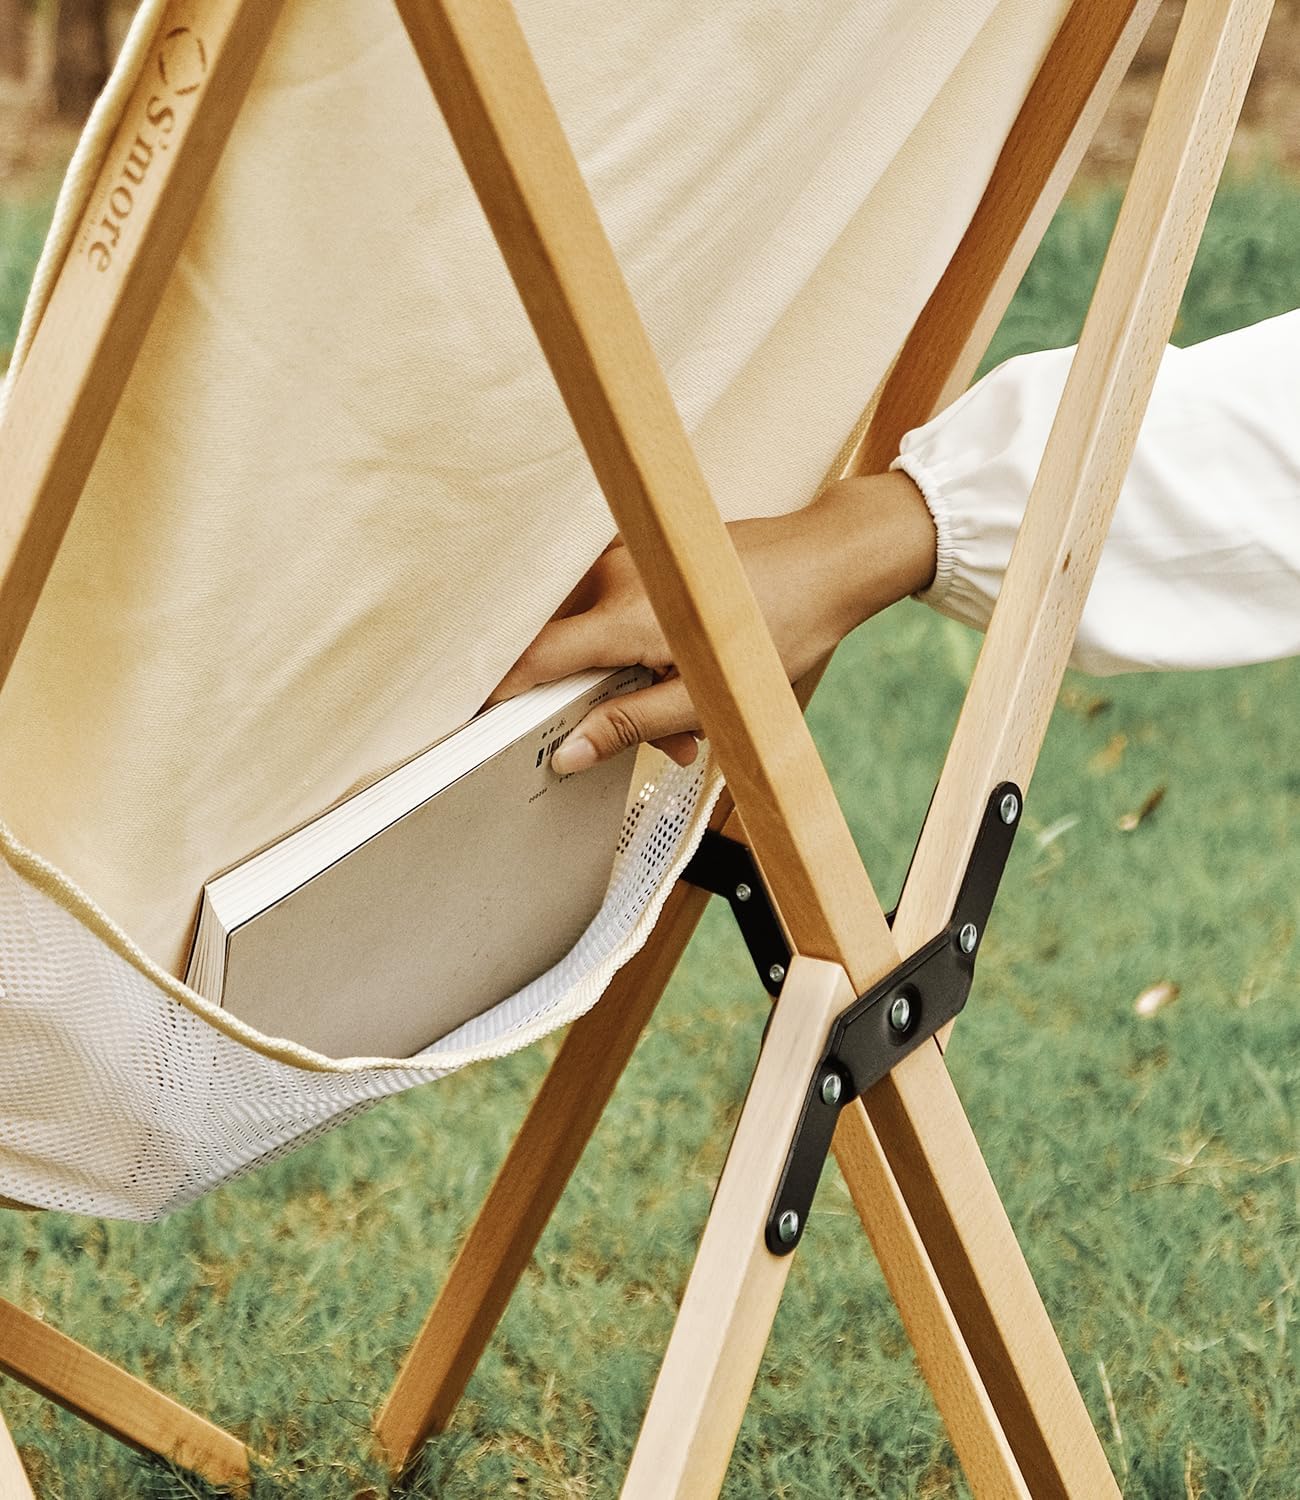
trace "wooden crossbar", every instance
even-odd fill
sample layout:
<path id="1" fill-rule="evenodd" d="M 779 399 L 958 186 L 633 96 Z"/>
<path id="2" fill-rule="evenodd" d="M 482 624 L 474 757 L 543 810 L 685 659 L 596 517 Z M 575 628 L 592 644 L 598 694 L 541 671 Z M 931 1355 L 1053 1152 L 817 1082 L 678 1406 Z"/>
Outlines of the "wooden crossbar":
<path id="1" fill-rule="evenodd" d="M 202 1475 L 217 1486 L 243 1488 L 250 1478 L 248 1449 L 238 1439 L 94 1352 L 83 1344 L 0 1298 L 0 1371 L 18 1380 L 131 1447 L 160 1456 Z"/>

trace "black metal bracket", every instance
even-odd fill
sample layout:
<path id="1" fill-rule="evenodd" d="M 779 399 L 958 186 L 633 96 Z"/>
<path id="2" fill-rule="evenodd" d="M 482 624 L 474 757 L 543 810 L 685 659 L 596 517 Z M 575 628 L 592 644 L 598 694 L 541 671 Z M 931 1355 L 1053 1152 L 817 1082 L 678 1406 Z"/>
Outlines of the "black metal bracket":
<path id="1" fill-rule="evenodd" d="M 709 829 L 682 874 L 682 880 L 727 899 L 762 983 L 771 995 L 778 995 L 789 965 L 791 954 L 778 918 L 749 847 Z"/>
<path id="2" fill-rule="evenodd" d="M 801 1239 L 841 1109 L 872 1087 L 962 1011 L 971 988 L 975 961 L 1021 815 L 1024 799 L 1018 786 L 1006 781 L 995 788 L 988 801 L 950 921 L 943 930 L 839 1016 L 809 1084 L 796 1130 L 765 1228 L 767 1249 L 778 1256 L 790 1253 Z"/>

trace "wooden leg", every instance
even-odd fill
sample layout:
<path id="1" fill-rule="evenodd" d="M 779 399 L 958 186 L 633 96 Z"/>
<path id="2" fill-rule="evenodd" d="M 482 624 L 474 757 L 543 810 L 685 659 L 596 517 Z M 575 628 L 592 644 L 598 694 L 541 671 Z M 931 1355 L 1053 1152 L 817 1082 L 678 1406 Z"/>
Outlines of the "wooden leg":
<path id="1" fill-rule="evenodd" d="M 249 1452 L 241 1441 L 65 1335 L 7 1301 L 0 1299 L 0 1369 L 108 1434 L 141 1451 L 156 1454 L 198 1474 L 217 1486 L 243 1486 L 249 1482 Z"/>
<path id="2" fill-rule="evenodd" d="M 430 1433 L 444 1427 L 499 1320 L 649 1018 L 688 941 L 708 898 L 702 890 L 680 884 L 673 892 L 646 947 L 621 971 L 598 1006 L 572 1026 L 509 1152 L 376 1421 L 376 1438 L 392 1468 L 401 1470 Z"/>
<path id="3" fill-rule="evenodd" d="M 852 987 L 840 966 L 795 956 L 764 1042 L 622 1493 L 625 1498 L 717 1495 L 793 1257 L 771 1255 L 764 1242 L 765 1219 L 803 1100 L 804 1083 L 819 1059 L 833 1018 L 853 1000 Z"/>
<path id="4" fill-rule="evenodd" d="M 915 1053 L 842 1118 L 836 1144 L 842 1170 L 869 1234 L 877 1202 L 869 1181 L 860 1181 L 846 1145 L 875 1127 L 995 1410 L 1034 1500 L 1094 1500 L 1119 1494 L 1104 1452 L 937 1046 L 928 1046 Z"/>
<path id="5" fill-rule="evenodd" d="M 893 933 L 903 952 L 913 951 L 947 921 L 988 789 L 1005 778 L 1027 788 L 1081 611 L 1270 11 L 1270 0 L 1188 0 L 1002 589 L 896 915 Z M 1088 1497 L 1114 1492 L 1071 1379 L 936 1047 L 919 1049 L 872 1093 L 867 1105 L 1035 1495 Z"/>
<path id="6" fill-rule="evenodd" d="M 405 1467 L 427 1436 L 445 1426 L 504 1309 L 703 908 L 703 892 L 680 886 L 670 899 L 654 935 L 595 1010 L 574 1025 L 543 1085 L 376 1422 L 378 1444 L 395 1470 Z M 1006 1444 L 959 1325 L 873 1127 L 861 1107 L 845 1113 L 835 1142 L 838 1160 L 936 1401 L 977 1494 L 1018 1493 L 1007 1486 Z M 1113 1481 L 982 1159 L 945 1071 L 928 1084 L 952 1105 L 939 1111 L 944 1139 L 964 1141 L 965 1149 L 955 1155 L 970 1212 L 980 1224 L 1002 1226 L 993 1249 L 1003 1272 L 990 1303 L 1012 1327 L 996 1341 L 983 1334 L 981 1349 L 1001 1345 L 1013 1372 L 1028 1370 L 1044 1383 L 1037 1406 L 1029 1396 L 1012 1401 L 1013 1373 L 996 1387 L 1020 1437 L 1020 1463 L 1039 1480 L 1052 1469 L 1035 1452 L 1051 1450 L 1052 1439 L 1033 1426 L 1032 1412 L 1049 1409 L 1074 1458 L 1056 1465 L 1067 1475 L 1088 1481 L 1064 1492 L 1100 1496 L 1113 1492 Z M 922 1224 L 951 1263 L 953 1232 L 931 1211 Z M 942 1178 L 946 1155 L 931 1169 Z M 892 1118 L 885 1127 L 894 1135 L 900 1128 Z M 1059 1493 L 1034 1485 L 1032 1494 Z M 734 818 L 726 832 L 742 834 Z"/>
<path id="7" fill-rule="evenodd" d="M 818 1061 L 830 1024 L 853 996 L 847 978 L 838 966 L 796 957 L 765 1041 L 623 1491 L 624 1497 L 706 1497 L 718 1493 L 793 1256 L 772 1256 L 764 1242 L 765 1220 L 803 1100 L 805 1082 Z M 851 1131 L 839 1142 L 879 1258 L 901 1308 L 925 1376 L 938 1402 L 968 1478 L 980 1499 L 1030 1496 L 897 1188 L 883 1151 L 864 1115 L 861 1129 Z"/>
<path id="8" fill-rule="evenodd" d="M 6 1424 L 0 1417 L 0 1494 L 7 1500 L 35 1500 L 34 1493 L 15 1444 Z"/>

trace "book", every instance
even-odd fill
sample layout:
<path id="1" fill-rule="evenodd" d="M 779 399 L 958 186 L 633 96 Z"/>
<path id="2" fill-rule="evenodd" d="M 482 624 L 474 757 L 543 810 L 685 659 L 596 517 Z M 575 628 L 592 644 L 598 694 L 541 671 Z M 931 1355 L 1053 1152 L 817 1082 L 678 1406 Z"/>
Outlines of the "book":
<path id="1" fill-rule="evenodd" d="M 205 884 L 187 976 L 189 987 L 264 1033 L 334 1056 L 410 1056 L 529 983 L 568 952 L 597 913 L 608 885 L 635 762 L 635 748 L 577 775 L 557 776 L 550 759 L 567 734 L 600 701 L 650 683 L 650 673 L 638 668 L 594 670 L 531 690 L 484 712 L 402 766 Z"/>

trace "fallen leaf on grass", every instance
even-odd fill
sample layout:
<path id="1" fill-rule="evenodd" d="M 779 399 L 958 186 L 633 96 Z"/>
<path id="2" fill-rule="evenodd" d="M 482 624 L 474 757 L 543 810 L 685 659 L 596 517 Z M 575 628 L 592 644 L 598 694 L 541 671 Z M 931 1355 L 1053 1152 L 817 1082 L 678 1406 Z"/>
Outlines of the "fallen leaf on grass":
<path id="1" fill-rule="evenodd" d="M 1086 719 L 1093 719 L 1113 706 L 1111 699 L 1086 693 L 1076 688 L 1067 688 L 1062 691 L 1061 700 L 1066 708 L 1079 714 Z"/>
<path id="2" fill-rule="evenodd" d="M 1125 733 L 1119 732 L 1112 736 L 1104 748 L 1093 755 L 1088 763 L 1088 771 L 1094 775 L 1107 774 L 1116 769 L 1121 761 L 1129 740 Z"/>
<path id="3" fill-rule="evenodd" d="M 1153 814 L 1163 801 L 1166 794 L 1166 786 L 1160 785 L 1152 790 L 1137 809 L 1126 813 L 1119 818 L 1117 825 L 1118 831 L 1129 832 L 1134 831 L 1140 824 Z"/>
<path id="4" fill-rule="evenodd" d="M 1057 839 L 1077 825 L 1080 819 L 1077 815 L 1070 814 L 1059 818 L 1036 835 L 1036 842 L 1039 849 L 1044 849 L 1051 845 Z"/>
<path id="5" fill-rule="evenodd" d="M 1152 1016 L 1165 1006 L 1173 1002 L 1179 996 L 1180 988 L 1176 983 L 1169 981 L 1162 981 L 1147 988 L 1139 995 L 1134 1003 L 1134 1012 L 1141 1017 Z"/>

